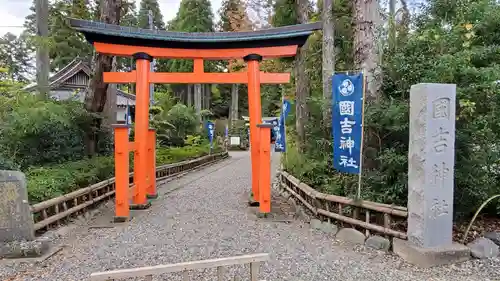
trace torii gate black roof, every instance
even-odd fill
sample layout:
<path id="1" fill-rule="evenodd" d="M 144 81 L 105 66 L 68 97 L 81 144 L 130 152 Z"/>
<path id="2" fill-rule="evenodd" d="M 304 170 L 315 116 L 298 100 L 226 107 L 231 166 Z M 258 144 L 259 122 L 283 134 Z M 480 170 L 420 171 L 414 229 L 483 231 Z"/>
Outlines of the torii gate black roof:
<path id="1" fill-rule="evenodd" d="M 172 48 L 195 49 L 219 49 L 242 48 L 253 48 L 296 45 L 302 46 L 310 35 L 316 30 L 321 29 L 321 22 L 287 26 L 256 31 L 240 32 L 201 32 L 193 33 L 143 29 L 134 27 L 128 27 L 77 19 L 69 19 L 70 26 L 74 29 L 84 34 L 85 38 L 91 43 L 97 42 L 114 44 L 138 46 Z"/>

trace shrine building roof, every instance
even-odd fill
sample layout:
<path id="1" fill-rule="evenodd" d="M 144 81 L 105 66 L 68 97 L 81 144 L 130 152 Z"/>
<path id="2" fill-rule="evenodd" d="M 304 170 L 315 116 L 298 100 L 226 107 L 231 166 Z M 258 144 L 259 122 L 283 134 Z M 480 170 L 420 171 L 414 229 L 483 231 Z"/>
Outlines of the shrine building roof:
<path id="1" fill-rule="evenodd" d="M 217 49 L 250 48 L 288 46 L 293 45 L 302 46 L 310 35 L 315 31 L 321 29 L 321 22 L 287 26 L 256 31 L 238 32 L 200 32 L 194 33 L 144 29 L 133 27 L 121 26 L 92 21 L 76 19 L 69 19 L 70 26 L 74 29 L 82 33 L 89 42 L 93 44 L 95 42 L 124 45 L 167 48 L 198 49 Z"/>

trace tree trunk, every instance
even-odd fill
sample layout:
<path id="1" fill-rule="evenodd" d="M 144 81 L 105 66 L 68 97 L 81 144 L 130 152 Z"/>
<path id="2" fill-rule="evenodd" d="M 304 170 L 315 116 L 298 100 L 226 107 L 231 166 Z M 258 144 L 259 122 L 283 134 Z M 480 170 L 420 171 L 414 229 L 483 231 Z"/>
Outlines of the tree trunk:
<path id="1" fill-rule="evenodd" d="M 380 22 L 379 4 L 377 0 L 355 0 L 353 7 L 354 21 L 355 21 L 354 30 L 354 60 L 355 68 L 362 70 L 365 77 L 365 107 L 378 102 L 381 98 L 381 76 L 379 63 L 380 55 L 378 41 L 378 30 Z M 376 167 L 376 159 L 379 148 L 378 147 L 376 132 L 370 129 L 368 124 L 364 132 L 365 136 L 363 146 L 363 168 L 370 170 Z"/>
<path id="2" fill-rule="evenodd" d="M 322 19 L 323 25 L 322 58 L 322 69 L 323 91 L 323 122 L 324 128 L 329 128 L 331 124 L 331 112 L 332 82 L 331 78 L 334 72 L 335 58 L 334 33 L 333 10 L 333 0 L 324 0 L 323 3 Z M 327 130 L 326 134 L 330 137 L 330 132 Z"/>
<path id="3" fill-rule="evenodd" d="M 205 108 L 209 110 L 210 110 L 211 102 L 211 84 L 205 84 L 205 92 L 206 102 L 206 106 Z"/>
<path id="4" fill-rule="evenodd" d="M 296 128 L 298 140 L 299 151 L 303 152 L 305 149 L 306 134 L 305 129 L 306 122 L 308 121 L 308 111 L 307 100 L 310 95 L 309 78 L 306 73 L 306 54 L 308 47 L 308 42 L 306 42 L 298 51 L 295 61 L 295 68 L 296 76 L 295 74 L 296 86 Z M 308 22 L 308 0 L 297 0 L 296 3 L 298 23 L 303 24 Z"/>
<path id="5" fill-rule="evenodd" d="M 49 11 L 49 7 L 48 0 L 37 0 L 35 4 L 36 6 L 36 19 L 37 35 L 39 40 L 38 44 L 36 48 L 36 77 L 38 93 L 41 98 L 46 98 L 50 95 L 49 82 L 50 62 L 49 55 L 48 41 L 49 35 L 48 31 Z"/>
<path id="6" fill-rule="evenodd" d="M 187 87 L 187 106 L 190 107 L 193 105 L 193 86 L 192 84 L 188 84 Z"/>
<path id="7" fill-rule="evenodd" d="M 87 132 L 86 145 L 87 152 L 89 156 L 95 155 L 97 151 L 97 136 L 96 131 L 100 130 L 102 119 L 102 113 L 106 104 L 108 85 L 103 80 L 103 73 L 111 71 L 113 64 L 113 57 L 100 54 L 96 54 L 94 58 L 94 70 L 89 84 L 89 88 L 86 94 L 84 106 L 87 111 L 96 114 L 93 124 L 94 129 L 89 132 Z M 104 0 L 101 4 L 100 21 L 111 24 L 119 25 L 121 10 L 121 0 Z"/>
<path id="8" fill-rule="evenodd" d="M 107 97 L 104 111 L 105 115 L 104 123 L 109 126 L 116 123 L 117 119 L 116 113 L 118 112 L 116 111 L 117 105 L 117 93 L 118 89 L 116 84 L 109 84 L 107 92 L 108 99 Z M 117 67 L 117 60 L 115 56 L 112 61 L 112 71 L 116 71 Z"/>
<path id="9" fill-rule="evenodd" d="M 202 100 L 202 85 L 200 84 L 195 84 L 194 87 L 194 100 L 195 108 L 199 123 L 200 121 L 201 123 L 201 118 Z"/>
<path id="10" fill-rule="evenodd" d="M 354 19 L 355 23 L 354 28 L 354 61 L 356 69 L 362 70 L 365 76 L 366 82 L 366 101 L 371 102 L 380 98 L 381 77 L 380 76 L 378 40 L 378 31 L 380 20 L 378 0 L 355 0 L 354 6 Z"/>
<path id="11" fill-rule="evenodd" d="M 187 89 L 183 84 L 180 88 L 179 86 L 179 102 L 185 104 L 183 103 L 187 103 Z"/>
<path id="12" fill-rule="evenodd" d="M 396 0 L 389 0 L 389 49 L 392 50 L 394 49 L 397 43 L 396 42 L 396 33 L 395 14 L 395 8 Z"/>
<path id="13" fill-rule="evenodd" d="M 231 91 L 231 108 L 230 113 L 231 127 L 233 127 L 236 120 L 238 120 L 239 114 L 238 110 L 239 90 L 239 85 L 237 84 L 232 84 Z"/>
<path id="14" fill-rule="evenodd" d="M 396 29 L 397 35 L 395 35 L 396 37 L 396 47 L 398 42 L 406 42 L 407 37 L 409 32 L 410 21 L 411 17 L 410 12 L 408 8 L 407 1 L 405 0 L 401 0 L 402 19 L 399 25 Z"/>
<path id="15" fill-rule="evenodd" d="M 199 85 L 201 86 L 201 110 L 203 110 L 207 107 L 205 107 L 206 101 L 205 102 L 206 98 L 206 97 L 205 93 L 206 89 L 204 85 L 204 84 Z"/>

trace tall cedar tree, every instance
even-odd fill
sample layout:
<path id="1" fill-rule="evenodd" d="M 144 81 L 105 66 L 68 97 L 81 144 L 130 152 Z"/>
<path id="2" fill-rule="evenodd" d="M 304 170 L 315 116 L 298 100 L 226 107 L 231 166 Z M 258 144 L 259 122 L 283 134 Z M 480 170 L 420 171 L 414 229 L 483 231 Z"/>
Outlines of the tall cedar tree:
<path id="1" fill-rule="evenodd" d="M 277 27 L 298 24 L 297 9 L 295 4 L 295 0 L 277 0 L 274 4 L 273 11 L 274 11 L 273 15 L 271 19 L 272 26 Z"/>
<path id="2" fill-rule="evenodd" d="M 51 69 L 56 70 L 60 69 L 76 58 L 82 59 L 88 63 L 91 63 L 92 51 L 92 46 L 86 41 L 82 35 L 69 27 L 67 18 L 69 17 L 83 19 L 91 19 L 91 14 L 88 8 L 89 2 L 88 0 L 75 0 L 68 4 L 68 3 L 64 1 L 56 2 L 54 7 L 53 14 L 48 16 L 53 18 L 54 24 L 51 31 L 50 36 L 52 44 L 49 50 L 49 54 L 51 61 Z"/>
<path id="3" fill-rule="evenodd" d="M 69 17 L 85 19 L 92 19 L 93 15 L 88 7 L 91 3 L 87 0 L 75 0 L 71 2 L 59 0 L 49 2 L 49 54 L 51 61 L 51 70 L 56 71 L 63 67 L 75 58 L 81 58 L 90 63 L 92 51 L 92 47 L 85 40 L 83 36 L 69 27 L 67 19 Z M 32 13 L 25 18 L 26 35 L 28 34 L 30 49 L 36 45 L 35 38 L 36 33 L 35 0 L 30 9 Z"/>
<path id="4" fill-rule="evenodd" d="M 69 17 L 90 20 L 99 20 L 100 6 L 101 0 L 75 0 L 71 1 L 57 0 L 49 2 L 49 32 L 50 38 L 49 49 L 49 53 L 51 61 L 51 70 L 56 71 L 60 69 L 76 58 L 78 58 L 90 64 L 92 60 L 92 55 L 93 51 L 92 47 L 79 32 L 77 32 L 69 27 L 67 19 Z M 129 26 L 137 26 L 137 20 L 134 0 L 122 0 L 122 25 Z M 26 34 L 28 34 L 28 39 L 29 47 L 33 48 L 35 43 L 33 39 L 36 34 L 35 7 L 34 2 L 30 9 L 31 13 L 25 19 Z M 119 63 L 118 68 L 123 68 L 123 63 Z"/>
<path id="5" fill-rule="evenodd" d="M 0 38 L 0 68 L 4 69 L 0 73 L 0 79 L 11 80 L 21 82 L 26 82 L 30 79 L 28 76 L 32 70 L 33 66 L 31 61 L 30 54 L 31 50 L 28 45 L 26 39 L 26 33 L 22 33 L 19 37 L 11 33 L 7 33 Z"/>
<path id="6" fill-rule="evenodd" d="M 149 29 L 149 10 L 151 10 L 153 14 L 153 26 L 157 29 L 161 29 L 161 30 L 165 29 L 165 25 L 162 14 L 160 10 L 159 5 L 157 0 L 141 0 L 140 5 L 138 16 L 138 27 L 145 28 Z"/>
<path id="7" fill-rule="evenodd" d="M 138 27 L 138 16 L 137 14 L 135 0 L 122 0 L 122 10 L 121 14 L 120 25 L 123 26 Z M 124 71 L 130 71 L 134 68 L 134 64 L 133 59 L 124 57 L 116 57 L 116 66 L 117 70 Z"/>
<path id="8" fill-rule="evenodd" d="M 85 109 L 90 112 L 100 115 L 103 111 L 106 103 L 107 96 L 108 84 L 103 82 L 103 73 L 111 71 L 113 66 L 113 57 L 100 54 L 96 54 L 94 60 L 95 67 L 89 84 L 89 89 L 85 97 Z M 119 25 L 122 11 L 122 0 L 104 0 L 101 9 L 100 21 L 105 23 Z M 98 141 L 97 135 L 92 132 L 88 132 L 86 143 L 87 151 L 89 155 L 96 155 Z M 94 125 L 98 131 L 101 127 L 102 121 L 100 117 L 96 117 L 94 121 Z"/>
<path id="9" fill-rule="evenodd" d="M 378 0 L 355 0 L 353 5 L 354 25 L 354 52 L 353 56 L 355 69 L 363 71 L 365 82 L 365 102 L 368 107 L 381 102 L 382 95 L 380 90 L 382 85 L 379 49 L 379 25 L 381 22 Z M 375 169 L 377 165 L 376 160 L 378 152 L 378 138 L 374 130 L 367 126 L 367 128 L 364 133 L 363 168 L 368 169 Z"/>
<path id="10" fill-rule="evenodd" d="M 219 12 L 220 14 L 220 18 L 219 29 L 222 31 L 229 32 L 246 31 L 251 30 L 251 22 L 246 11 L 247 8 L 244 2 L 240 0 L 225 0 L 222 4 Z M 239 84 L 231 84 L 231 98 L 230 115 L 231 125 L 234 126 L 234 121 L 239 118 L 238 104 L 239 98 Z M 244 66 L 243 61 L 233 60 L 229 62 L 228 68 L 230 72 L 236 71 Z"/>
<path id="11" fill-rule="evenodd" d="M 307 73 L 306 72 L 306 57 L 308 45 L 307 41 L 298 51 L 295 61 L 295 71 L 296 93 L 296 99 L 295 103 L 296 107 L 296 120 L 297 142 L 299 147 L 299 151 L 305 151 L 306 133 L 306 124 L 308 120 L 309 111 L 307 102 L 310 95 L 310 81 Z M 309 4 L 308 0 L 297 0 L 296 3 L 297 19 L 298 23 L 303 24 L 307 23 L 309 20 Z"/>
<path id="12" fill-rule="evenodd" d="M 176 16 L 169 24 L 168 29 L 173 31 L 192 32 L 213 32 L 214 28 L 213 15 L 210 1 L 206 0 L 182 0 Z M 193 72 L 193 60 L 168 60 L 166 64 L 160 67 L 172 72 Z M 195 85 L 194 94 L 195 97 L 194 102 L 198 114 L 200 114 L 202 105 L 201 97 L 202 93 L 202 88 L 200 84 Z M 188 88 L 184 85 L 176 86 L 173 89 L 176 96 L 180 96 L 184 101 L 189 99 L 184 97 L 188 92 Z M 213 62 L 205 62 L 205 71 L 212 71 L 215 67 Z"/>
<path id="13" fill-rule="evenodd" d="M 328 128 L 331 121 L 331 102 L 332 82 L 331 77 L 334 72 L 335 58 L 335 52 L 334 39 L 335 35 L 333 17 L 333 0 L 323 0 L 322 7 L 322 19 L 323 25 L 322 29 L 323 33 L 322 40 L 322 73 L 323 95 L 323 107 L 322 111 L 323 117 L 323 127 Z M 330 136 L 329 130 L 325 130 L 325 136 Z"/>

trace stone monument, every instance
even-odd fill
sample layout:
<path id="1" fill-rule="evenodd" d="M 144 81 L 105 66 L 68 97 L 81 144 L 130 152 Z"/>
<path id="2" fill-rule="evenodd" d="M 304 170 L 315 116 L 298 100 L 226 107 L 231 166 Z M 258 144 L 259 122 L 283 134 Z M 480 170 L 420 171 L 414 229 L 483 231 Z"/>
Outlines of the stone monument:
<path id="1" fill-rule="evenodd" d="M 410 262 L 425 267 L 462 261 L 471 257 L 468 248 L 452 242 L 453 212 L 455 120 L 456 84 L 441 84 L 425 83 L 412 86 L 410 92 L 410 128 L 408 164 L 408 241 L 395 239 L 393 244 L 394 252 Z"/>
<path id="2" fill-rule="evenodd" d="M 34 240 L 34 225 L 27 194 L 26 181 L 24 174 L 17 171 L 12 171 L 0 170 L 0 242 L 6 243 L 16 241 L 25 240 L 27 241 Z"/>
<path id="3" fill-rule="evenodd" d="M 42 240 L 36 241 L 35 238 L 34 224 L 28 200 L 28 196 L 25 177 L 23 173 L 16 171 L 0 170 L 0 258 L 16 258 L 39 257 L 47 251 L 49 246 L 47 242 Z"/>

